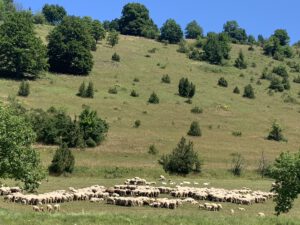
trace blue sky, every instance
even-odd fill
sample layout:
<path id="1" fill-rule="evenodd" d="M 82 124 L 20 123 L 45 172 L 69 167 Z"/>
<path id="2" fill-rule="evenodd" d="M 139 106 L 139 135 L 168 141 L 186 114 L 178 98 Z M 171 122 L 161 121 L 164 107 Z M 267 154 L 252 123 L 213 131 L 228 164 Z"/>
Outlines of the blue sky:
<path id="1" fill-rule="evenodd" d="M 217 32 L 221 31 L 224 23 L 229 20 L 237 20 L 241 27 L 245 28 L 248 34 L 252 34 L 256 36 L 262 33 L 265 37 L 269 37 L 275 29 L 282 28 L 287 30 L 291 38 L 292 44 L 300 39 L 300 28 L 299 24 L 300 20 L 300 0 L 287 0 L 283 1 L 277 0 L 208 0 L 137 0 L 133 2 L 145 4 L 150 11 L 151 16 L 155 22 L 159 27 L 169 18 L 175 19 L 184 29 L 187 23 L 194 19 L 203 27 L 205 32 L 213 31 Z M 25 9 L 30 7 L 34 11 L 40 11 L 42 7 L 45 3 L 53 3 L 61 5 L 65 7 L 69 14 L 80 16 L 90 16 L 102 20 L 110 20 L 120 16 L 123 6 L 127 3 L 133 1 L 124 0 L 17 0 Z"/>

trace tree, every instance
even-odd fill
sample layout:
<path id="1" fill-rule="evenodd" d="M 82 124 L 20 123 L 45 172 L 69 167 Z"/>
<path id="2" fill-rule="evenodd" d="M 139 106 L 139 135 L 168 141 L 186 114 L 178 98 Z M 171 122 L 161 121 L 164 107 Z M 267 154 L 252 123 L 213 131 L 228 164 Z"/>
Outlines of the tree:
<path id="1" fill-rule="evenodd" d="M 159 98 L 155 92 L 153 92 L 150 96 L 148 100 L 149 103 L 152 104 L 159 104 L 160 101 Z"/>
<path id="2" fill-rule="evenodd" d="M 281 153 L 279 157 L 275 160 L 274 164 L 270 167 L 270 176 L 276 180 L 271 190 L 276 193 L 274 200 L 276 204 L 275 209 L 277 216 L 283 213 L 287 213 L 292 209 L 294 200 L 297 198 L 300 193 L 300 151 L 294 154 L 287 152 Z"/>
<path id="3" fill-rule="evenodd" d="M 283 131 L 279 124 L 275 121 L 274 121 L 272 125 L 272 127 L 269 134 L 267 138 L 268 140 L 279 141 L 277 142 L 282 141 L 287 141 L 283 135 L 282 132 Z"/>
<path id="4" fill-rule="evenodd" d="M 165 41 L 167 41 L 172 44 L 176 44 L 180 42 L 180 41 L 183 37 L 183 33 L 181 29 L 180 25 L 177 24 L 175 20 L 171 19 L 168 19 L 163 25 L 161 29 L 161 33 L 160 40 Z"/>
<path id="5" fill-rule="evenodd" d="M 167 155 L 163 155 L 159 161 L 159 162 L 163 167 L 163 169 L 171 174 L 177 174 L 184 175 L 188 174 L 192 172 L 200 173 L 201 171 L 201 163 L 199 158 L 197 152 L 194 151 L 193 147 L 193 143 L 189 141 L 188 144 L 184 137 L 182 137 L 176 148 L 169 154 Z"/>
<path id="6" fill-rule="evenodd" d="M 255 97 L 254 90 L 251 84 L 250 84 L 246 86 L 245 85 L 243 97 L 251 99 L 254 99 Z"/>
<path id="7" fill-rule="evenodd" d="M 248 38 L 245 30 L 241 28 L 240 27 L 237 22 L 238 21 L 227 21 L 226 24 L 224 24 L 223 28 L 225 33 L 231 38 L 232 42 L 237 43 L 242 43 L 242 44 L 247 42 L 247 38 Z"/>
<path id="8" fill-rule="evenodd" d="M 119 39 L 119 33 L 116 31 L 115 30 L 111 31 L 108 35 L 107 40 L 108 44 L 112 46 L 113 48 L 117 43 L 118 45 Z"/>
<path id="9" fill-rule="evenodd" d="M 94 20 L 92 23 L 92 34 L 94 38 L 96 41 L 97 43 L 99 40 L 103 40 L 105 38 L 106 32 L 103 26 L 99 20 Z"/>
<path id="10" fill-rule="evenodd" d="M 37 14 L 33 15 L 33 20 L 34 24 L 45 24 L 46 22 L 46 20 L 43 14 L 41 13 L 35 13 Z"/>
<path id="11" fill-rule="evenodd" d="M 198 136 L 202 136 L 202 134 L 199 123 L 197 121 L 193 121 L 191 124 L 190 128 L 187 134 L 190 136 L 196 136 L 194 137 Z"/>
<path id="12" fill-rule="evenodd" d="M 123 8 L 122 12 L 122 16 L 119 21 L 119 25 L 120 31 L 122 34 L 129 35 L 140 36 L 149 37 L 149 38 L 154 35 L 150 33 L 152 32 L 154 33 L 158 33 L 158 29 L 151 18 L 150 19 L 149 11 L 145 6 L 139 3 L 127 3 Z"/>
<path id="13" fill-rule="evenodd" d="M 240 94 L 240 91 L 238 87 L 236 86 L 233 91 L 233 93 L 238 94 Z"/>
<path id="14" fill-rule="evenodd" d="M 68 147 L 66 143 L 63 143 L 56 151 L 53 157 L 52 162 L 48 169 L 50 174 L 60 175 L 64 173 L 72 173 L 74 169 L 75 162 L 75 158 L 71 151 Z"/>
<path id="15" fill-rule="evenodd" d="M 229 44 L 229 40 L 227 35 L 223 33 L 219 34 L 213 33 L 209 33 L 207 36 L 207 40 L 203 47 L 204 52 L 203 59 L 211 63 L 211 64 L 215 64 L 219 65 L 224 63 L 224 60 L 229 59 L 229 53 L 231 49 L 230 45 Z"/>
<path id="16" fill-rule="evenodd" d="M 226 79 L 223 77 L 221 77 L 218 81 L 218 85 L 222 87 L 228 87 L 228 83 Z"/>
<path id="17" fill-rule="evenodd" d="M 204 28 L 200 27 L 200 25 L 194 20 L 188 24 L 185 30 L 186 31 L 185 34 L 186 38 L 191 39 L 195 39 L 199 37 L 202 37 L 203 35 L 203 29 Z"/>
<path id="18" fill-rule="evenodd" d="M 121 58 L 120 59 L 120 55 L 119 55 L 115 52 L 112 56 L 112 61 L 120 62 Z"/>
<path id="19" fill-rule="evenodd" d="M 248 41 L 248 44 L 252 45 L 256 44 L 256 40 L 254 36 L 253 35 L 249 35 L 248 38 L 247 43 Z"/>
<path id="20" fill-rule="evenodd" d="M 286 30 L 282 29 L 279 29 L 275 30 L 275 31 L 273 35 L 274 37 L 278 38 L 280 45 L 283 46 L 288 45 L 290 41 L 290 38 Z"/>
<path id="21" fill-rule="evenodd" d="M 27 81 L 22 81 L 20 84 L 18 94 L 20 96 L 27 97 L 30 93 L 30 89 L 29 82 Z"/>
<path id="22" fill-rule="evenodd" d="M 0 153 L 1 157 L 0 164 L 0 177 L 4 179 L 12 179 L 19 180 L 24 183 L 25 189 L 31 191 L 39 187 L 39 182 L 44 178 L 43 168 L 42 170 L 41 166 L 40 159 L 39 155 L 31 146 L 35 141 L 36 136 L 32 129 L 31 124 L 26 121 L 24 117 L 15 115 L 12 109 L 8 107 L 0 105 Z"/>
<path id="23" fill-rule="evenodd" d="M 85 82 L 82 82 L 80 86 L 78 91 L 77 96 L 81 97 L 85 97 L 86 95 L 86 87 Z"/>
<path id="24" fill-rule="evenodd" d="M 16 8 L 13 0 L 0 0 L 0 20 L 4 20 L 8 14 L 16 12 Z"/>
<path id="25" fill-rule="evenodd" d="M 286 68 L 284 65 L 280 65 L 275 67 L 274 67 L 272 71 L 274 73 L 277 75 L 281 76 L 282 77 L 287 77 L 289 76 Z"/>
<path id="26" fill-rule="evenodd" d="M 48 48 L 48 54 L 50 67 L 50 71 L 60 73 L 64 73 L 78 75 L 88 75 L 92 69 L 93 65 L 93 59 L 92 55 L 90 51 L 92 47 L 93 43 L 93 39 L 89 32 L 89 30 L 86 26 L 84 22 L 80 18 L 72 16 L 66 16 L 63 20 L 59 25 L 55 27 L 48 37 L 49 41 Z"/>
<path id="27" fill-rule="evenodd" d="M 188 98 L 192 98 L 195 94 L 196 89 L 195 85 L 191 82 L 189 82 L 188 78 L 181 78 L 180 82 L 179 80 L 178 91 L 180 96 L 183 97 Z"/>
<path id="28" fill-rule="evenodd" d="M 42 10 L 42 12 L 44 15 L 47 21 L 48 22 L 53 25 L 56 25 L 60 23 L 67 14 L 66 10 L 61 6 L 57 5 L 53 5 L 45 4 Z"/>
<path id="29" fill-rule="evenodd" d="M 231 172 L 236 176 L 240 176 L 244 168 L 245 160 L 241 154 L 239 153 L 232 153 L 231 156 L 232 156 L 231 165 Z"/>
<path id="30" fill-rule="evenodd" d="M 35 78 L 43 71 L 47 69 L 46 50 L 40 38 L 35 36 L 34 27 L 33 23 L 32 16 L 29 12 L 17 12 L 7 16 L 4 22 L 0 28 L 0 69 L 1 73 L 7 76 L 18 77 L 28 77 Z"/>
<path id="31" fill-rule="evenodd" d="M 90 98 L 94 98 L 94 89 L 93 82 L 90 81 L 85 92 L 85 97 Z"/>
<path id="32" fill-rule="evenodd" d="M 246 69 L 247 67 L 247 63 L 244 57 L 244 55 L 242 51 L 243 50 L 240 50 L 238 58 L 235 60 L 235 62 L 234 66 L 238 68 L 239 69 Z"/>

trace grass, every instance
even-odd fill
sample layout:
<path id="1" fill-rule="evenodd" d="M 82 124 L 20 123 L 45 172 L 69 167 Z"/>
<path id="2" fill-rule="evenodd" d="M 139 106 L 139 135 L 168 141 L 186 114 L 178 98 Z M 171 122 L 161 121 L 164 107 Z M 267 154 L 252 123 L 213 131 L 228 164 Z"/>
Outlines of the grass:
<path id="1" fill-rule="evenodd" d="M 76 168 L 72 177 L 63 178 L 49 177 L 49 181 L 43 183 L 39 192 L 66 188 L 70 186 L 81 187 L 96 184 L 111 185 L 122 182 L 124 178 L 139 176 L 153 179 L 164 173 L 157 161 L 161 155 L 170 152 L 177 144 L 183 135 L 194 142 L 194 147 L 203 161 L 203 173 L 199 175 L 191 175 L 184 179 L 191 180 L 209 181 L 215 186 L 227 188 L 249 187 L 268 190 L 272 181 L 262 180 L 255 174 L 262 151 L 270 162 L 283 151 L 298 151 L 300 144 L 299 134 L 300 130 L 299 117 L 300 106 L 292 101 L 285 102 L 280 93 L 268 94 L 269 81 L 263 80 L 261 85 L 255 85 L 265 66 L 272 67 L 283 63 L 262 55 L 262 50 L 256 46 L 254 51 L 247 51 L 248 46 L 232 45 L 231 61 L 223 67 L 190 60 L 183 54 L 176 52 L 178 46 L 161 44 L 152 40 L 121 35 L 119 44 L 112 49 L 103 41 L 97 45 L 97 51 L 93 52 L 95 64 L 90 76 L 85 77 L 46 73 L 41 79 L 30 81 L 31 93 L 27 98 L 16 97 L 28 108 L 40 108 L 47 109 L 52 106 L 65 108 L 72 116 L 80 114 L 83 105 L 88 105 L 97 110 L 99 115 L 109 122 L 110 128 L 106 141 L 100 147 L 84 150 L 74 149 Z M 137 209 L 120 208 L 84 203 L 63 206 L 64 213 L 56 215 L 46 215 L 29 214 L 31 208 L 7 204 L 0 201 L 0 224 L 28 224 L 29 219 L 32 224 L 70 224 L 209 224 L 277 224 L 277 219 L 272 215 L 274 206 L 271 202 L 264 205 L 255 205 L 244 215 L 231 216 L 228 212 L 229 206 L 216 218 L 214 213 L 202 212 L 195 208 L 184 207 L 175 211 L 157 210 L 147 208 Z M 230 167 L 230 155 L 233 151 L 241 153 L 246 160 L 246 170 L 241 178 L 235 178 L 227 171 Z M 186 99 L 180 97 L 177 93 L 178 81 L 185 76 L 196 85 L 196 92 L 191 105 L 185 103 Z M 269 142 L 265 139 L 275 119 L 284 127 L 284 136 L 288 138 L 288 143 Z M 5 102 L 9 95 L 13 96 L 17 94 L 20 81 L 0 79 L 0 99 Z M 93 81 L 95 92 L 94 99 L 85 99 L 75 96 L 82 81 Z M 40 152 L 42 163 L 46 167 L 50 164 L 56 147 L 36 145 L 36 149 Z M 245 70 L 238 70 L 232 66 L 239 52 L 241 48 L 249 65 L 255 63 L 256 67 L 249 67 Z M 286 224 L 293 220 L 295 225 L 300 219 L 298 214 L 300 207 L 298 200 L 293 211 L 279 220 L 279 224 Z M 187 132 L 192 121 L 199 121 L 203 137 L 187 137 Z M 255 90 L 256 100 L 250 100 L 242 97 L 244 87 L 251 82 Z M 53 28 L 49 26 L 37 26 L 37 33 L 46 44 L 46 35 Z M 300 90 L 300 85 L 291 82 L 291 89 L 288 93 L 290 97 L 298 99 L 297 94 Z M 146 103 L 153 90 L 159 96 L 160 104 L 156 105 Z M 159 156 L 148 155 L 148 147 L 153 143 L 159 150 Z M 218 87 L 217 82 L 222 75 L 228 82 L 229 88 Z M 120 63 L 111 62 L 111 56 L 115 51 L 123 58 Z M 167 85 L 161 83 L 161 77 L 167 73 L 173 81 Z M 196 105 L 204 109 L 202 114 L 191 114 L 191 108 Z M 255 218 L 257 211 L 264 211 L 269 216 L 265 219 Z M 141 120 L 142 126 L 135 130 L 132 125 L 134 120 Z M 107 92 L 110 87 L 118 87 L 118 94 L 112 95 Z M 140 93 L 138 98 L 129 97 L 133 89 Z M 240 131 L 243 135 L 238 138 L 232 135 L 232 131 Z M 233 94 L 232 90 L 238 86 L 242 94 Z M 151 49 L 151 57 L 144 57 Z M 297 73 L 290 73 L 291 77 L 295 77 Z M 300 62 L 299 58 L 295 58 L 295 62 Z"/>

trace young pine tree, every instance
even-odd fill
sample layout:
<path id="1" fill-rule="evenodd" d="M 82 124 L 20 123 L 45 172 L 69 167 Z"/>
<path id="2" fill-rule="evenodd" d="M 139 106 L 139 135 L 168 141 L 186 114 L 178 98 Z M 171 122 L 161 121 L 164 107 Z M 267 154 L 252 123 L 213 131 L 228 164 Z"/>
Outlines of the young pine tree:
<path id="1" fill-rule="evenodd" d="M 194 137 L 199 136 L 197 137 L 202 136 L 202 133 L 198 122 L 194 121 L 194 123 L 193 121 L 190 127 L 190 131 L 189 129 L 188 134 L 190 136 L 196 136 Z"/>
<path id="2" fill-rule="evenodd" d="M 94 98 L 94 89 L 93 82 L 89 82 L 88 86 L 86 90 L 86 93 L 85 97 L 90 98 Z"/>
<path id="3" fill-rule="evenodd" d="M 245 86 L 244 91 L 243 97 L 253 99 L 255 98 L 254 90 L 252 86 L 251 85 L 250 83 L 249 85 Z"/>
<path id="4" fill-rule="evenodd" d="M 19 87 L 18 95 L 20 96 L 27 97 L 30 93 L 30 89 L 29 82 L 27 81 L 22 81 Z"/>
<path id="5" fill-rule="evenodd" d="M 159 104 L 159 99 L 156 93 L 154 91 L 149 98 L 148 101 L 150 104 Z"/>
<path id="6" fill-rule="evenodd" d="M 247 67 L 247 63 L 244 57 L 244 55 L 242 51 L 240 51 L 239 54 L 238 58 L 235 60 L 235 65 L 233 65 L 239 69 L 246 69 Z"/>
<path id="7" fill-rule="evenodd" d="M 63 143 L 56 151 L 53 158 L 52 162 L 48 169 L 50 174 L 53 174 L 60 175 L 64 173 L 72 173 L 74 168 L 75 163 L 75 159 L 71 151 L 67 146 L 67 144 Z"/>
<path id="8" fill-rule="evenodd" d="M 268 140 L 279 141 L 277 142 L 283 141 L 287 141 L 285 137 L 283 136 L 282 131 L 283 131 L 279 124 L 275 121 L 276 122 L 273 122 L 271 130 L 267 138 Z"/>
<path id="9" fill-rule="evenodd" d="M 77 95 L 81 97 L 85 97 L 86 95 L 86 87 L 85 82 L 82 82 L 82 83 L 79 88 Z"/>

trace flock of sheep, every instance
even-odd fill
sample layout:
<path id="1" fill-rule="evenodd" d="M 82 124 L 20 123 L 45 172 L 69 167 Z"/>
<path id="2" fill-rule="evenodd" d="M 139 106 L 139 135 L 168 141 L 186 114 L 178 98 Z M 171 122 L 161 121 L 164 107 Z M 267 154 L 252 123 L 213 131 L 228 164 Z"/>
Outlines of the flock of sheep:
<path id="1" fill-rule="evenodd" d="M 209 211 L 219 211 L 223 208 L 220 202 L 225 202 L 243 205 L 251 205 L 255 203 L 264 203 L 269 199 L 273 198 L 275 194 L 271 192 L 253 191 L 247 188 L 231 190 L 204 187 L 200 188 L 187 186 L 191 182 L 185 182 L 175 187 L 166 187 L 165 179 L 162 175 L 160 180 L 164 186 L 157 187 L 155 182 L 148 182 L 144 179 L 137 177 L 131 179 L 127 179 L 123 185 L 117 185 L 108 188 L 103 186 L 96 185 L 89 187 L 78 189 L 71 187 L 67 190 L 59 190 L 42 194 L 23 194 L 19 187 L 0 187 L 0 195 L 5 195 L 4 200 L 10 202 L 26 205 L 32 205 L 34 211 L 39 212 L 47 211 L 50 212 L 56 212 L 60 211 L 60 204 L 76 201 L 90 201 L 91 203 L 104 202 L 108 204 L 120 206 L 135 207 L 149 206 L 156 208 L 162 208 L 175 209 L 183 204 L 188 204 L 197 205 L 201 209 Z M 198 200 L 205 201 L 209 201 L 210 203 L 199 204 Z M 245 211 L 245 209 L 240 207 L 239 211 Z M 259 216 L 265 216 L 260 211 Z M 232 208 L 230 213 L 235 214 Z M 205 182 L 204 186 L 210 185 Z"/>

